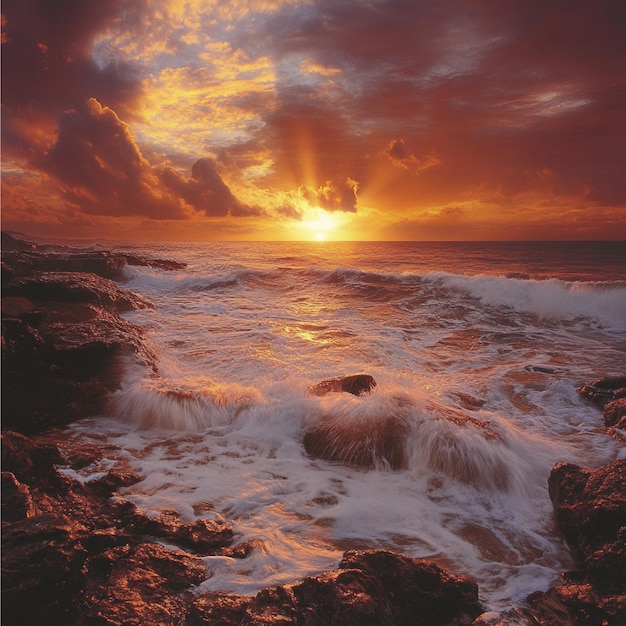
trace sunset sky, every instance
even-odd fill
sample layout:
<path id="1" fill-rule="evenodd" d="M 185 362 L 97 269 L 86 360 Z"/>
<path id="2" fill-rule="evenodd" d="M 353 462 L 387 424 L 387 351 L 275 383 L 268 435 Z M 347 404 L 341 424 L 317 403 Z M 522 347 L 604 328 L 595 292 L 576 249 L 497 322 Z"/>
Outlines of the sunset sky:
<path id="1" fill-rule="evenodd" d="M 400 240 L 626 239 L 626 1 L 612 0 L 2 0 L 2 228 L 38 235 L 90 238 L 166 240 L 394 239 Z"/>

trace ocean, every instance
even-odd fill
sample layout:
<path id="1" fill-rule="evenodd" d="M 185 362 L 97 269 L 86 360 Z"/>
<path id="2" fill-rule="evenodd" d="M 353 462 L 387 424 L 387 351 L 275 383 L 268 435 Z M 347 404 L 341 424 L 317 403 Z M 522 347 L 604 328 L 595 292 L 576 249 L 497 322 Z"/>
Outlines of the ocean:
<path id="1" fill-rule="evenodd" d="M 230 521 L 240 541 L 255 541 L 257 546 L 248 558 L 206 557 L 207 577 L 198 590 L 247 593 L 335 568 L 346 549 L 380 548 L 433 560 L 455 573 L 470 575 L 479 583 L 482 601 L 493 611 L 514 607 L 530 592 L 547 589 L 574 562 L 556 527 L 547 488 L 549 471 L 559 460 L 595 467 L 625 455 L 623 444 L 603 427 L 601 412 L 579 396 L 575 388 L 604 375 L 624 375 L 626 368 L 626 242 L 580 243 L 216 242 L 103 246 L 110 249 L 187 262 L 181 272 L 128 266 L 125 287 L 151 299 L 156 307 L 124 314 L 127 319 L 144 327 L 159 356 L 160 378 L 129 363 L 122 387 L 114 393 L 105 413 L 70 425 L 67 436 L 102 448 L 102 463 L 82 469 L 78 478 L 86 481 L 112 466 L 129 467 L 145 478 L 121 493 L 150 515 L 174 508 L 188 521 L 201 517 Z M 370 394 L 311 395 L 306 389 L 323 379 L 352 374 L 371 374 L 377 384 Z M 322 424 L 332 426 L 343 460 L 325 460 L 308 455 L 303 445 L 304 433 Z M 403 461 L 395 466 L 373 445 L 368 453 L 368 433 L 397 427 L 391 438 Z M 350 450 L 358 448 L 370 455 L 370 465 L 351 463 Z"/>

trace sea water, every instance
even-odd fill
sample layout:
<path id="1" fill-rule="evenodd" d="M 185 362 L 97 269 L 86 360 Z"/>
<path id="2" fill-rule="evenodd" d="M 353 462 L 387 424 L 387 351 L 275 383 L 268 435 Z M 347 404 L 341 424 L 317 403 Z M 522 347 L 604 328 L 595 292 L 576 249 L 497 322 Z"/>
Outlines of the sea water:
<path id="1" fill-rule="evenodd" d="M 160 376 L 129 364 L 122 387 L 112 395 L 106 413 L 70 426 L 68 436 L 103 446 L 103 464 L 83 469 L 84 479 L 118 463 L 133 468 L 144 479 L 120 493 L 150 515 L 173 508 L 188 522 L 200 517 L 230 521 L 239 541 L 254 541 L 256 547 L 247 559 L 206 556 L 207 577 L 198 590 L 253 594 L 263 587 L 292 581 L 336 567 L 344 550 L 376 548 L 432 559 L 453 572 L 477 579 L 485 606 L 498 610 L 514 606 L 533 590 L 545 590 L 573 560 L 556 527 L 546 484 L 551 469 L 559 460 L 594 467 L 625 455 L 621 442 L 604 428 L 600 411 L 577 395 L 576 387 L 604 375 L 624 375 L 626 368 L 626 243 L 584 243 L 218 243 L 119 245 L 117 250 L 187 262 L 181 271 L 127 267 L 125 287 L 151 299 L 156 307 L 126 314 L 128 319 L 144 328 L 159 357 Z M 404 462 L 394 469 L 372 446 L 371 465 L 350 463 L 350 446 L 364 446 L 369 432 L 401 425 L 400 435 L 394 439 Z M 323 379 L 361 373 L 372 375 L 377 385 L 370 394 L 313 396 L 306 389 Z M 338 432 L 336 445 L 348 451 L 342 461 L 328 461 L 310 456 L 302 445 L 305 432 L 322 424 L 330 425 Z"/>

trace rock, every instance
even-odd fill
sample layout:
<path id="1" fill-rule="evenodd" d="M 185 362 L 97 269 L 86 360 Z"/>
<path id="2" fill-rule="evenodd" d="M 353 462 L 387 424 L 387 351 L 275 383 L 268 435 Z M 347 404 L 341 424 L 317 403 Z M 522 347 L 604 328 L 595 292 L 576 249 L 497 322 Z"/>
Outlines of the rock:
<path id="1" fill-rule="evenodd" d="M 626 430 L 626 397 L 620 397 L 608 403 L 604 407 L 604 411 L 603 415 L 605 426 Z"/>
<path id="2" fill-rule="evenodd" d="M 616 586 L 626 591 L 626 559 L 624 555 L 624 543 L 620 549 L 617 545 L 623 538 L 626 526 L 626 459 L 622 459 L 597 469 L 588 469 L 565 463 L 558 464 L 553 468 L 549 480 L 549 493 L 555 509 L 557 521 L 568 543 L 582 555 L 586 569 L 586 573 L 592 582 L 609 587 Z"/>
<path id="3" fill-rule="evenodd" d="M 0 436 L 2 451 L 2 465 L 3 471 L 11 472 L 21 483 L 41 485 L 57 485 L 59 478 L 54 465 L 60 465 L 65 463 L 65 459 L 55 445 L 37 443 L 20 433 L 4 430 Z"/>
<path id="4" fill-rule="evenodd" d="M 340 377 L 324 380 L 310 387 L 306 390 L 309 395 L 322 396 L 332 392 L 346 392 L 358 396 L 368 393 L 377 385 L 372 376 L 364 374 L 353 375 Z"/>
<path id="5" fill-rule="evenodd" d="M 250 602 L 250 598 L 246 596 L 216 594 L 206 594 L 196 598 L 192 601 L 187 619 L 186 626 L 240 626 L 244 618 L 247 606 Z"/>
<path id="6" fill-rule="evenodd" d="M 166 511 L 155 521 L 140 512 L 135 505 L 120 498 L 109 499 L 115 489 L 139 479 L 134 473 L 115 468 L 93 481 L 76 481 L 67 467 L 68 459 L 76 459 L 77 467 L 83 467 L 95 454 L 93 450 L 71 450 L 64 456 L 50 441 L 55 433 L 48 433 L 44 443 L 18 433 L 3 431 L 2 436 L 3 491 L 2 554 L 2 623 L 7 625 L 36 624 L 43 626 L 62 624 L 180 624 L 191 602 L 189 590 L 203 580 L 206 573 L 201 559 L 183 551 L 167 548 L 154 542 L 164 541 L 187 547 L 201 553 L 221 554 L 221 549 L 232 544 L 233 529 L 225 523 L 202 519 L 184 524 L 177 513 Z M 80 441 L 65 441 L 68 446 L 80 447 Z"/>
<path id="7" fill-rule="evenodd" d="M 128 356 L 156 372 L 157 356 L 146 341 L 142 329 L 120 317 L 118 311 L 147 306 L 147 301 L 118 287 L 115 283 L 89 274 L 38 274 L 27 278 L 13 280 L 3 287 L 2 348 L 2 403 L 3 427 L 31 433 L 98 412 L 102 407 L 108 394 L 119 387 L 122 374 L 121 359 Z"/>
<path id="8" fill-rule="evenodd" d="M 13 473 L 2 470 L 1 475 L 2 481 L 1 485 L 2 519 L 5 522 L 11 522 L 35 516 L 35 506 L 28 486 L 19 482 Z"/>
<path id="9" fill-rule="evenodd" d="M 527 599 L 526 614 L 532 619 L 531 623 L 550 626 L 558 624 L 602 624 L 619 626 L 624 623 L 624 607 L 626 603 L 626 459 L 622 459 L 596 469 L 581 468 L 567 463 L 556 464 L 549 478 L 549 491 L 555 510 L 557 521 L 566 539 L 581 559 L 582 572 L 562 576 L 562 582 L 544 593 L 536 592 Z"/>
<path id="10" fill-rule="evenodd" d="M 8 297 L 21 297 L 22 307 L 30 305 L 30 311 L 37 308 L 37 303 L 70 303 L 91 304 L 120 312 L 135 310 L 145 308 L 153 308 L 153 304 L 145 298 L 120 287 L 112 280 L 100 277 L 93 273 L 73 272 L 38 272 L 21 278 L 15 278 L 3 287 L 3 306 L 7 295 Z"/>
<path id="11" fill-rule="evenodd" d="M 145 517 L 142 522 L 143 533 L 150 534 L 169 539 L 179 546 L 192 550 L 201 555 L 215 554 L 222 548 L 230 546 L 234 539 L 234 534 L 231 526 L 221 521 L 204 519 L 199 519 L 191 523 L 182 523 L 179 512 L 166 510 L 156 519 Z"/>
<path id="12" fill-rule="evenodd" d="M 86 530 L 80 523 L 63 515 L 49 513 L 29 517 L 9 525 L 3 524 L 2 543 L 2 623 L 8 626 L 23 624 L 71 624 L 75 622 L 80 592 L 84 587 L 84 574 L 82 569 L 87 553 L 81 542 Z"/>
<path id="13" fill-rule="evenodd" d="M 242 624 L 258 626 L 273 624 L 320 626 L 335 624 L 345 626 L 397 626 L 410 624 L 416 626 L 435 626 L 447 624 L 470 624 L 482 611 L 478 598 L 478 589 L 475 583 L 464 577 L 453 576 L 433 563 L 384 551 L 350 551 L 345 553 L 338 569 L 308 578 L 301 582 L 262 590 L 248 605 Z"/>
<path id="14" fill-rule="evenodd" d="M 584 397 L 591 400 L 604 409 L 604 405 L 616 398 L 623 397 L 626 392 L 626 376 L 622 377 L 606 377 L 598 379 L 590 384 L 579 387 L 577 391 Z"/>
<path id="15" fill-rule="evenodd" d="M 164 626 L 179 626 L 184 623 L 184 617 L 191 600 L 187 592 L 204 579 L 206 572 L 202 559 L 152 543 L 135 546 L 122 546 L 110 549 L 88 560 L 85 565 L 87 582 L 81 612 L 81 626 L 116 626 L 158 624 Z"/>
<path id="16" fill-rule="evenodd" d="M 33 251 L 36 249 L 36 245 L 18 238 L 6 231 L 1 231 L 1 247 L 3 252 L 10 251 Z"/>
<path id="17" fill-rule="evenodd" d="M 303 438 L 303 445 L 308 454 L 321 459 L 342 463 L 353 466 L 368 468 L 385 467 L 396 470 L 407 468 L 407 461 L 405 447 L 406 436 L 408 432 L 408 424 L 403 416 L 390 415 L 378 417 L 365 416 L 361 419 L 337 419 L 332 416 L 323 417 L 320 422 L 309 427 L 305 432 Z"/>
<path id="18" fill-rule="evenodd" d="M 3 230 L 2 240 L 3 263 L 7 263 L 3 268 L 3 275 L 16 272 L 23 274 L 33 271 L 54 272 L 84 272 L 115 280 L 124 280 L 124 268 L 129 265 L 153 267 L 165 270 L 179 270 L 185 268 L 186 264 L 164 259 L 152 259 L 116 252 L 79 249 L 48 245 L 37 245 L 18 239 Z"/>

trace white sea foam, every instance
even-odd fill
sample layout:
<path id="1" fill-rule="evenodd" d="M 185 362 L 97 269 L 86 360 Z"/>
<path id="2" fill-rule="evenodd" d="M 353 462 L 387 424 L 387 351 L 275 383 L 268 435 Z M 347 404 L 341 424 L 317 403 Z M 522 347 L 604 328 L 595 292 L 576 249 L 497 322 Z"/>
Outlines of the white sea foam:
<path id="1" fill-rule="evenodd" d="M 439 272 L 432 272 L 425 276 L 426 280 L 468 293 L 486 305 L 498 307 L 504 306 L 517 311 L 532 313 L 541 318 L 572 320 L 579 318 L 586 318 L 614 330 L 626 330 L 626 284 L 619 282 L 611 283 L 567 282 L 557 279 L 542 280 L 520 279 L 481 275 L 473 276 L 456 275 Z"/>

